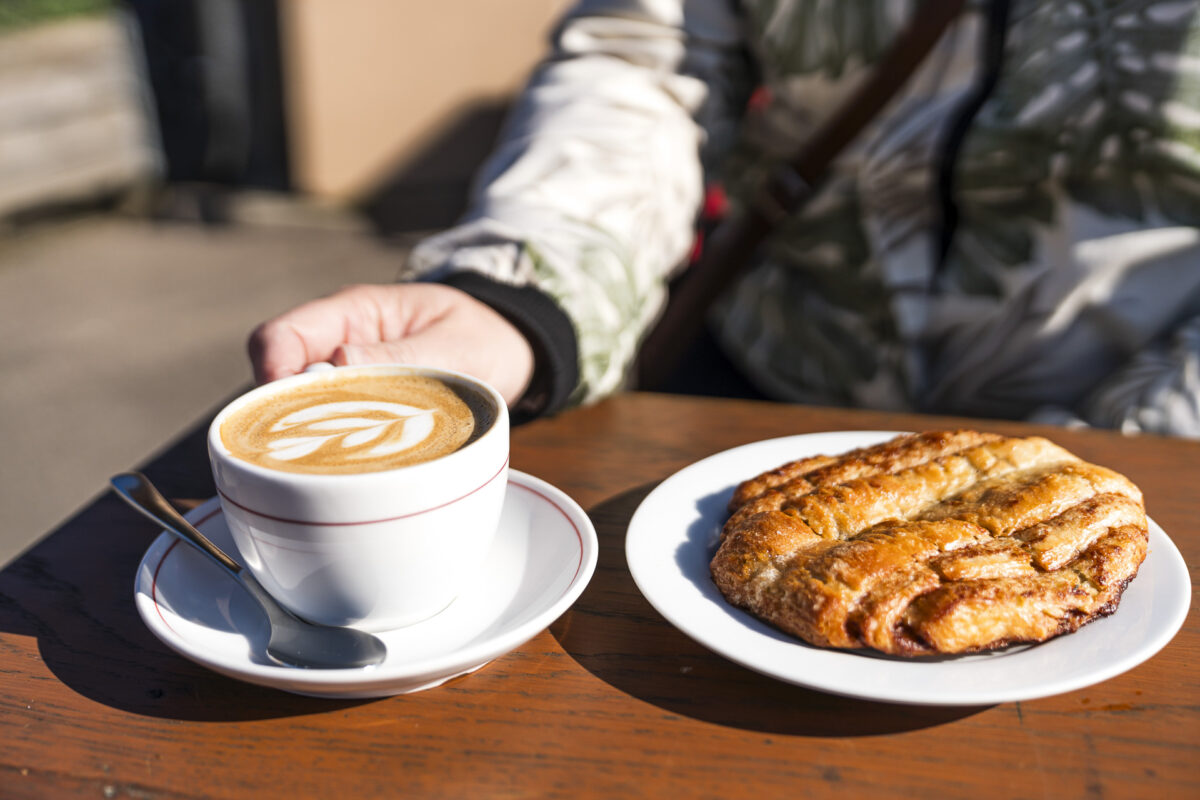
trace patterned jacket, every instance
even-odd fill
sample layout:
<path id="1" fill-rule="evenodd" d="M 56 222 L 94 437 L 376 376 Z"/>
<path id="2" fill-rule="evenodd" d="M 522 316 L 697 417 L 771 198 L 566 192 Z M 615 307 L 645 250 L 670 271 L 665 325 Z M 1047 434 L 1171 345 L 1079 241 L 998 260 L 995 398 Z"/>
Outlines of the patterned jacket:
<path id="1" fill-rule="evenodd" d="M 1181 435 L 1200 436 L 1200 4 L 1194 0 L 981 0 L 969 4 L 901 92 L 844 153 L 817 197 L 778 229 L 751 272 L 717 304 L 711 321 L 720 344 L 753 382 L 770 395 L 799 402 L 1065 421 Z M 640 340 L 664 306 L 666 279 L 687 261 L 707 181 L 723 181 L 735 201 L 775 159 L 786 158 L 861 78 L 915 11 L 910 0 L 587 0 L 571 11 L 556 32 L 552 51 L 517 102 L 497 150 L 482 170 L 468 215 L 454 228 L 422 243 L 411 257 L 410 276 L 457 283 L 509 315 L 535 344 L 541 366 L 538 400 L 546 410 L 597 399 L 623 387 Z"/>

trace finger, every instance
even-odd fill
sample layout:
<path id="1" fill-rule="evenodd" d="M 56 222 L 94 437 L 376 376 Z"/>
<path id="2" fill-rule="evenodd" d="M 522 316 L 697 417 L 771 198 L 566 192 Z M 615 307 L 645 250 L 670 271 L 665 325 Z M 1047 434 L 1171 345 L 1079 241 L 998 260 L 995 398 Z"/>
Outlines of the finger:
<path id="1" fill-rule="evenodd" d="M 349 330 L 361 331 L 369 329 L 371 320 L 362 317 L 371 315 L 371 305 L 363 301 L 358 292 L 351 289 L 303 304 L 257 327 L 251 335 L 248 348 L 257 381 L 261 383 L 301 372 L 311 363 L 328 359 L 337 347 L 346 341 Z"/>
<path id="2" fill-rule="evenodd" d="M 261 383 L 303 371 L 309 364 L 330 360 L 339 347 L 345 344 L 366 344 L 375 343 L 420 323 L 419 298 L 403 299 L 410 294 L 422 295 L 420 291 L 413 293 L 406 287 L 390 286 L 351 286 L 326 297 L 306 303 L 259 326 L 251 335 L 248 348 L 257 381 Z"/>
<path id="3" fill-rule="evenodd" d="M 277 319 L 260 324 L 252 333 L 248 340 L 247 347 L 256 383 L 263 384 L 301 371 L 307 364 L 306 349 L 302 340 L 291 327 Z"/>

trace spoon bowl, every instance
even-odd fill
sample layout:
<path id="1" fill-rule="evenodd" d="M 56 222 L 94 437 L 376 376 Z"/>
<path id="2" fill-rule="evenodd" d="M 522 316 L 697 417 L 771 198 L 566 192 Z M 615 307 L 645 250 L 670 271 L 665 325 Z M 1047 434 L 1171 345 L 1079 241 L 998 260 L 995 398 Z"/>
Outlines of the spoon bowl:
<path id="1" fill-rule="evenodd" d="M 198 550 L 240 583 L 267 615 L 270 630 L 266 653 L 272 661 L 282 666 L 315 669 L 345 669 L 369 667 L 381 663 L 386 656 L 386 646 L 377 636 L 353 628 L 318 625 L 303 620 L 282 607 L 245 568 L 229 556 L 184 518 L 140 472 L 129 472 L 112 476 L 110 483 L 115 493 L 136 510 Z"/>

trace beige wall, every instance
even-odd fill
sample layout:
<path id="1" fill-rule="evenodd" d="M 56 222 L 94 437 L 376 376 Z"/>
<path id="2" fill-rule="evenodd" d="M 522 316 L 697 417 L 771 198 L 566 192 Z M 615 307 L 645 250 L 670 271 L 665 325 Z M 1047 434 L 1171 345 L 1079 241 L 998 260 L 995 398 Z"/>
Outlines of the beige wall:
<path id="1" fill-rule="evenodd" d="M 337 201 L 352 201 L 373 190 L 396 166 L 427 145 L 438 130 L 469 104 L 495 101 L 513 94 L 545 51 L 546 35 L 567 4 L 566 0 L 283 0 L 280 5 L 293 181 L 298 190 Z"/>

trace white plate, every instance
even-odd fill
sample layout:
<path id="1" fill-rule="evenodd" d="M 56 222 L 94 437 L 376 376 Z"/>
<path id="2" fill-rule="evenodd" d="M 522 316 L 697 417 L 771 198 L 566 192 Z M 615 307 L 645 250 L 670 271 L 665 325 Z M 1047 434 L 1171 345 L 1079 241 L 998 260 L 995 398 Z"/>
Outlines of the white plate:
<path id="1" fill-rule="evenodd" d="M 437 616 L 417 624 L 379 634 L 389 653 L 381 665 L 357 670 L 308 670 L 276 666 L 265 658 L 266 619 L 239 584 L 197 552 L 164 531 L 143 557 L 135 583 L 135 603 L 144 622 L 159 639 L 183 656 L 229 677 L 305 695 L 346 698 L 378 697 L 427 689 L 476 669 L 532 638 L 557 618 L 578 598 L 594 572 L 598 550 L 594 526 L 576 503 L 558 489 L 532 476 L 512 470 L 499 529 L 480 581 Z M 226 552 L 237 553 L 215 497 L 187 514 L 190 520 Z"/>
<path id="2" fill-rule="evenodd" d="M 727 514 L 724 507 L 738 482 L 794 459 L 822 453 L 835 454 L 892 438 L 894 432 L 856 431 L 793 436 L 745 445 L 706 458 L 669 477 L 648 495 L 632 517 L 627 533 L 626 556 L 633 578 L 649 602 L 672 624 L 706 647 L 746 667 L 787 682 L 845 696 L 888 702 L 930 705 L 977 705 L 1031 699 L 1070 691 L 1111 678 L 1148 659 L 1169 642 L 1182 624 L 1190 604 L 1190 582 L 1184 560 L 1158 524 L 1150 523 L 1149 553 L 1136 579 L 1128 586 L 1116 614 L 1090 623 L 1077 632 L 1035 646 L 1015 647 L 994 653 L 912 661 L 808 646 L 726 603 L 711 580 L 708 565 Z"/>

